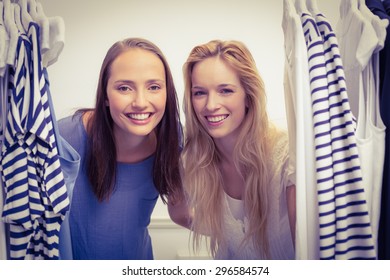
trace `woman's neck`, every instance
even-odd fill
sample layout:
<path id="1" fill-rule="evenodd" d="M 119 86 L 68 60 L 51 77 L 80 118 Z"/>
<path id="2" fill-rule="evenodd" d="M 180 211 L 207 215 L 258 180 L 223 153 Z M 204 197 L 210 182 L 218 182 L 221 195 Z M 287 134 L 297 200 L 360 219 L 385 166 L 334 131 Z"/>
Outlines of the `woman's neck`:
<path id="1" fill-rule="evenodd" d="M 115 136 L 116 149 L 117 155 L 117 161 L 125 163 L 136 163 L 144 160 L 156 152 L 157 141 L 154 131 L 148 135 L 144 136 L 138 136 L 130 135 L 126 137 L 119 137 Z"/>
<path id="2" fill-rule="evenodd" d="M 237 141 L 230 138 L 225 138 L 223 139 L 216 139 L 215 143 L 219 153 L 220 158 L 220 162 L 219 166 L 222 177 L 223 183 L 223 188 L 226 194 L 233 198 L 238 199 L 243 199 L 245 187 L 245 183 L 240 171 L 234 162 L 234 149 Z"/>
<path id="3" fill-rule="evenodd" d="M 233 141 L 230 139 L 215 139 L 214 141 L 220 156 L 220 160 L 223 162 L 233 163 L 233 154 L 235 145 L 235 141 Z"/>

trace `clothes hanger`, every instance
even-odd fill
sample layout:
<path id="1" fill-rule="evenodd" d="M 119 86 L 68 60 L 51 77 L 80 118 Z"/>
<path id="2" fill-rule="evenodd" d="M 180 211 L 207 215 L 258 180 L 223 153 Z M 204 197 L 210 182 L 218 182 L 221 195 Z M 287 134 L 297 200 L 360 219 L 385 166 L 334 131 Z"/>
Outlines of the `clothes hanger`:
<path id="1" fill-rule="evenodd" d="M 304 14 L 302 13 L 310 14 L 310 13 L 306 5 L 306 0 L 295 0 L 295 6 L 296 10 L 298 13 L 299 14 Z"/>
<path id="2" fill-rule="evenodd" d="M 342 0 L 340 4 L 340 15 L 343 16 L 347 15 L 351 10 L 354 13 L 360 13 L 358 9 L 358 0 Z"/>
<path id="3" fill-rule="evenodd" d="M 17 33 L 17 28 L 15 23 L 14 16 L 13 5 L 12 5 L 10 0 L 3 0 L 3 16 L 2 16 L 4 24 L 9 36 L 11 36 L 16 31 Z M 12 6 L 12 10 L 11 8 Z"/>
<path id="4" fill-rule="evenodd" d="M 16 24 L 14 13 L 14 4 L 11 4 L 10 0 L 3 0 L 3 4 L 4 8 L 3 14 L 5 27 L 9 37 L 8 47 L 7 54 L 7 64 L 11 65 L 15 64 L 14 63 L 16 52 L 16 48 L 19 35 L 19 30 Z"/>
<path id="5" fill-rule="evenodd" d="M 10 4 L 12 5 L 14 13 L 14 21 L 17 27 L 19 33 L 26 34 L 26 30 L 23 25 L 22 22 L 21 9 L 19 5 L 15 3 Z"/>
<path id="6" fill-rule="evenodd" d="M 58 58 L 64 47 L 65 37 L 65 24 L 63 18 L 59 16 L 51 17 L 47 17 L 44 12 L 41 3 L 37 1 L 37 13 L 42 16 L 48 18 L 49 22 L 49 30 L 50 28 L 49 37 L 49 50 L 42 55 L 42 62 L 44 67 L 47 67 L 55 63 L 58 59 Z"/>
<path id="7" fill-rule="evenodd" d="M 4 16 L 4 9 L 3 2 L 0 2 L 0 77 L 3 77 L 5 72 L 6 64 L 6 60 L 7 52 L 9 37 L 5 28 L 4 23 L 3 14 Z M 1 127 L 1 120 L 0 122 L 0 129 Z"/>
<path id="8" fill-rule="evenodd" d="M 41 52 L 42 54 L 44 53 L 50 48 L 49 43 L 50 28 L 48 19 L 44 13 L 38 13 L 36 0 L 27 0 L 27 4 L 28 12 L 30 15 L 33 21 L 37 23 L 39 26 L 40 36 L 39 36 Z"/>
<path id="9" fill-rule="evenodd" d="M 4 7 L 3 2 L 0 2 L 0 25 L 3 25 L 4 27 Z"/>
<path id="10" fill-rule="evenodd" d="M 309 11 L 313 14 L 319 14 L 321 13 L 319 9 L 317 4 L 317 0 L 306 0 L 306 4 Z"/>
<path id="11" fill-rule="evenodd" d="M 31 22 L 33 22 L 33 20 L 31 16 L 28 11 L 27 0 L 19 0 L 18 2 L 20 7 L 21 15 L 21 20 L 25 30 L 27 31 L 29 28 Z"/>

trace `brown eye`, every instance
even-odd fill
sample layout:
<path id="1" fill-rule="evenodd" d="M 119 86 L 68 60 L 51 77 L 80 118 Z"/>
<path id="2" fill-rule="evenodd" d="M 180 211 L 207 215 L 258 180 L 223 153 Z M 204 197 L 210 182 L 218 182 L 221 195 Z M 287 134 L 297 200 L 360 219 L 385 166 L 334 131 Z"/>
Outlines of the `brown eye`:
<path id="1" fill-rule="evenodd" d="M 126 91 L 130 91 L 131 89 L 129 86 L 123 85 L 121 86 L 120 86 L 117 88 L 119 92 L 120 91 L 125 92 Z"/>
<path id="2" fill-rule="evenodd" d="M 153 85 L 148 88 L 152 91 L 157 91 L 161 89 L 162 88 L 158 85 Z"/>

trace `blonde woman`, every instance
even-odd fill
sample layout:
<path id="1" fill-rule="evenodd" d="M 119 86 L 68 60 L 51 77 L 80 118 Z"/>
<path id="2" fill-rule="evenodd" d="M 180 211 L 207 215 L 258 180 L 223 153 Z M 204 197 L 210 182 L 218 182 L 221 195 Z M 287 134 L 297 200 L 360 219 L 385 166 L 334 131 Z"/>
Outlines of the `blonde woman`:
<path id="1" fill-rule="evenodd" d="M 185 203 L 177 204 L 169 209 L 173 220 L 193 230 L 194 244 L 198 244 L 203 234 L 210 235 L 210 251 L 216 259 L 294 259 L 295 203 L 295 186 L 291 179 L 293 174 L 288 169 L 288 140 L 286 134 L 270 124 L 266 109 L 266 96 L 263 82 L 257 70 L 254 59 L 245 45 L 237 41 L 220 41 L 216 40 L 193 48 L 183 68 L 185 81 L 184 111 L 186 115 L 185 136 L 185 144 L 182 155 L 183 171 L 183 183 L 191 215 L 185 217 L 182 213 Z"/>

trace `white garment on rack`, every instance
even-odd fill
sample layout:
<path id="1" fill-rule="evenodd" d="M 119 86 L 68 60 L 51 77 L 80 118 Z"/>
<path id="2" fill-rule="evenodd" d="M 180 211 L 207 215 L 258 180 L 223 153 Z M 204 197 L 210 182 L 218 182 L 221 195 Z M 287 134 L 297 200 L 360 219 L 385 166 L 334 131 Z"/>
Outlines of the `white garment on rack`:
<path id="1" fill-rule="evenodd" d="M 372 54 L 367 65 L 362 72 L 362 79 L 363 89 L 359 93 L 359 115 L 356 134 L 357 134 L 358 145 L 362 164 L 363 181 L 367 198 L 375 246 L 377 245 L 377 241 L 379 225 L 383 171 L 385 148 L 385 126 L 382 120 L 379 109 L 379 51 L 383 48 L 386 35 L 386 28 L 389 23 L 386 19 L 382 20 L 371 12 L 366 6 L 364 1 L 359 1 L 359 9 L 364 17 L 373 27 L 376 33 L 377 39 L 377 45 Z"/>
<path id="2" fill-rule="evenodd" d="M 4 11 L 4 7 L 3 2 L 0 2 L 0 150 L 1 152 L 3 142 L 4 139 L 3 134 L 4 129 L 3 125 L 5 125 L 4 118 L 6 110 L 6 95 L 4 89 L 4 77 L 6 69 L 7 63 L 7 56 L 9 41 L 9 37 L 7 31 L 5 27 L 5 21 L 3 17 Z M 0 220 L 0 260 L 7 260 L 7 248 L 6 237 L 7 237 L 5 224 Z M 4 193 L 3 192 L 3 183 L 0 177 L 0 217 L 1 217 L 3 210 Z M 0 151 L 0 161 L 1 159 L 1 153 Z"/>
<path id="3" fill-rule="evenodd" d="M 296 259 L 306 260 L 307 259 L 319 259 L 318 218 L 318 211 L 315 176 L 314 143 L 311 100 L 309 84 L 307 51 L 302 29 L 300 17 L 297 13 L 295 8 L 289 0 L 284 0 L 282 26 L 284 34 L 285 61 L 284 84 L 284 88 L 289 140 L 290 170 L 295 170 L 296 174 L 295 182 L 296 186 L 296 232 L 295 245 Z"/>
<path id="4" fill-rule="evenodd" d="M 359 91 L 362 90 L 362 71 L 367 66 L 372 55 L 378 43 L 378 38 L 374 29 L 370 23 L 362 15 L 357 9 L 351 9 L 347 2 L 342 1 L 340 5 L 340 17 L 336 27 L 336 34 L 339 44 L 340 52 L 342 57 L 348 90 L 348 94 L 353 115 L 358 119 L 359 115 Z"/>

